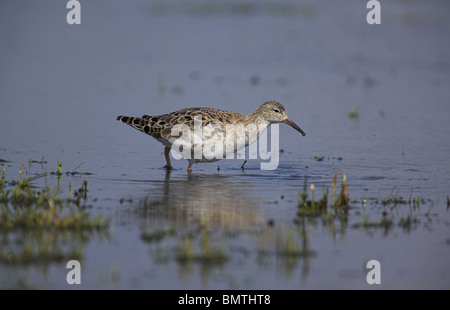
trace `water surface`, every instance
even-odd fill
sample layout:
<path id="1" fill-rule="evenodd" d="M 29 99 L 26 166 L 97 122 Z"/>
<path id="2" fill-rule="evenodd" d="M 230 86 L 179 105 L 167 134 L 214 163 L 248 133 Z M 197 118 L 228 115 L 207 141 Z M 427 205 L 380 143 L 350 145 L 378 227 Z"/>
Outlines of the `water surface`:
<path id="1" fill-rule="evenodd" d="M 450 6 L 445 2 L 393 1 L 382 5 L 382 25 L 369 26 L 366 22 L 367 9 L 359 0 L 342 3 L 248 1 L 244 3 L 191 1 L 178 5 L 173 1 L 107 1 L 82 2 L 82 25 L 68 26 L 65 19 L 65 5 L 33 0 L 26 4 L 11 2 L 0 3 L 0 157 L 7 179 L 17 179 L 21 163 L 26 177 L 47 172 L 47 176 L 33 181 L 37 187 L 57 186 L 63 196 L 87 179 L 90 211 L 112 217 L 110 237 L 93 237 L 79 245 L 82 251 L 82 285 L 67 285 L 65 262 L 20 265 L 0 264 L 0 288 L 100 289 L 111 288 L 162 289 L 360 289 L 450 288 L 450 221 L 447 198 L 450 194 L 449 81 L 450 68 L 448 47 Z M 274 171 L 260 171 L 258 160 L 249 160 L 241 171 L 242 159 L 195 165 L 192 174 L 186 173 L 187 161 L 173 161 L 174 169 L 168 174 L 164 168 L 163 147 L 158 142 L 114 120 L 119 115 L 160 114 L 191 106 L 207 106 L 248 113 L 268 99 L 283 102 L 291 119 L 306 132 L 305 138 L 288 126 L 280 125 L 280 166 Z M 347 214 L 327 223 L 320 217 L 298 218 L 298 191 L 302 191 L 305 180 L 316 187 L 316 200 L 321 196 L 323 185 L 330 187 L 335 172 L 346 176 L 352 202 Z M 188 237 L 194 250 L 200 251 L 206 237 L 214 250 L 226 253 L 225 261 L 181 261 L 178 256 Z M 382 270 L 381 286 L 367 285 L 365 264 L 372 259 L 380 261 Z M 306 252 L 301 255 L 286 255 L 283 245 L 288 239 Z M 54 176 L 48 173 L 56 170 L 59 161 L 64 172 L 76 169 L 90 174 Z M 408 201 L 410 196 L 421 203 L 381 204 L 387 197 L 402 197 Z M 160 241 L 148 241 L 142 236 L 158 231 L 168 232 Z M 392 225 L 375 225 L 385 218 L 391 220 Z M 349 117 L 349 111 L 358 111 L 358 117 Z"/>

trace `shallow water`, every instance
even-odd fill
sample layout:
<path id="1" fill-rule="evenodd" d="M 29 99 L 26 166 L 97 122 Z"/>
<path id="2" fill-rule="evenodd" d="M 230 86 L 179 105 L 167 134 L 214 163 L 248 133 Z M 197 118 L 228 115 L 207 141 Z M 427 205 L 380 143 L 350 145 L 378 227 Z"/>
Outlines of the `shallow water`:
<path id="1" fill-rule="evenodd" d="M 155 2 L 137 1 L 82 2 L 82 24 L 70 26 L 65 22 L 66 6 L 37 0 L 24 5 L 11 2 L 0 3 L 0 160 L 8 179 L 16 179 L 22 162 L 26 177 L 56 170 L 59 161 L 66 172 L 84 163 L 77 171 L 93 173 L 88 175 L 48 175 L 33 182 L 37 187 L 58 186 L 63 196 L 87 179 L 90 211 L 112 217 L 110 237 L 93 237 L 81 245 L 82 285 L 67 285 L 65 263 L 14 265 L 0 263 L 0 288 L 62 288 L 211 289 L 450 288 L 450 217 L 446 198 L 450 194 L 449 81 L 450 68 L 448 47 L 450 6 L 446 2 L 394 1 L 382 4 L 382 25 L 369 26 L 366 22 L 367 9 L 360 1 L 328 4 L 312 1 L 300 4 L 265 1 L 231 2 L 215 5 L 193 0 L 177 6 L 174 1 Z M 165 173 L 162 144 L 114 120 L 117 115 L 161 114 L 190 106 L 207 106 L 247 113 L 271 98 L 285 104 L 288 114 L 306 133 L 305 138 L 288 126 L 280 125 L 280 166 L 274 171 L 259 170 L 259 160 L 249 160 L 241 171 L 242 159 L 195 165 L 191 174 L 186 173 L 187 161 L 173 161 L 174 171 Z M 305 178 L 316 186 L 316 200 L 321 196 L 323 184 L 330 187 L 335 172 L 346 176 L 352 201 L 348 214 L 329 223 L 320 218 L 298 218 L 298 191 L 302 191 Z M 225 251 L 225 262 L 179 261 L 178 252 L 189 235 L 193 246 L 199 252 L 206 233 L 213 248 Z M 381 285 L 368 285 L 366 263 L 373 258 L 381 263 Z M 392 190 L 392 196 L 420 198 L 420 207 L 416 203 L 381 206 Z M 292 256 L 284 253 L 283 242 L 289 239 L 309 254 Z M 165 231 L 171 226 L 175 232 L 151 243 L 141 236 L 146 233 Z M 371 225 L 384 218 L 392 219 L 392 225 Z M 359 117 L 349 118 L 349 110 L 357 109 Z M 43 156 L 46 163 L 30 163 L 30 159 L 40 161 Z"/>

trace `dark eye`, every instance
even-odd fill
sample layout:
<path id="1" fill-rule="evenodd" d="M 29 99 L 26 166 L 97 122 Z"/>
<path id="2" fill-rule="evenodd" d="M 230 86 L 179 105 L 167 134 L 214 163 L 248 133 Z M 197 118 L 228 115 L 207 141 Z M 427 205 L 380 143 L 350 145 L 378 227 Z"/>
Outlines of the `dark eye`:
<path id="1" fill-rule="evenodd" d="M 273 110 L 275 113 L 279 113 L 281 112 L 277 109 L 273 109 Z"/>

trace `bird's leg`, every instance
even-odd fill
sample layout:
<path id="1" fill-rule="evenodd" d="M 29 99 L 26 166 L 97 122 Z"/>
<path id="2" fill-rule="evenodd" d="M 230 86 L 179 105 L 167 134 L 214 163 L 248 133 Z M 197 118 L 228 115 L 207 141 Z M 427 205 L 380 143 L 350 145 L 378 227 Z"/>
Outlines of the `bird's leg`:
<path id="1" fill-rule="evenodd" d="M 191 169 L 193 162 L 189 162 L 189 164 L 187 170 L 190 174 L 191 170 Z"/>
<path id="2" fill-rule="evenodd" d="M 171 148 L 166 146 L 164 149 L 164 155 L 166 160 L 166 164 L 165 168 L 170 169 L 172 168 L 170 159 L 169 155 L 170 149 Z"/>
<path id="3" fill-rule="evenodd" d="M 244 170 L 244 167 L 247 161 L 248 160 L 245 160 L 241 167 L 242 170 Z"/>

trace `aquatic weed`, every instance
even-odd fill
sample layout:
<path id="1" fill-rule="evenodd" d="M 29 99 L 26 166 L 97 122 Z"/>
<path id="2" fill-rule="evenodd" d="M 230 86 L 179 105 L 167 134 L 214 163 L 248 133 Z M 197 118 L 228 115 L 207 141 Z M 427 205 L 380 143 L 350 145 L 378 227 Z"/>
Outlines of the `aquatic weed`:
<path id="1" fill-rule="evenodd" d="M 141 234 L 141 237 L 144 241 L 149 243 L 154 242 L 158 242 L 167 237 L 173 236 L 175 234 L 176 230 L 174 226 L 168 226 L 162 229 L 158 229 L 153 231 L 146 231 Z"/>
<path id="2" fill-rule="evenodd" d="M 61 197 L 56 188 L 46 188 L 39 190 L 32 186 L 32 182 L 44 175 L 39 175 L 25 179 L 6 181 L 5 176 L 5 169 L 3 169 L 2 176 L 0 180 L 0 234 L 1 238 L 0 255 L 0 263 L 11 264 L 19 264 L 40 263 L 47 264 L 53 261 L 59 261 L 66 258 L 76 259 L 81 257 L 82 246 L 94 233 L 101 235 L 106 234 L 110 220 L 100 215 L 94 216 L 87 212 L 80 203 L 80 199 L 86 199 L 87 183 L 85 179 L 80 189 L 70 192 L 68 199 Z M 15 242 L 16 238 L 27 241 L 23 243 Z M 72 194 L 81 198 L 70 198 Z"/>
<path id="3" fill-rule="evenodd" d="M 184 237 L 179 245 L 176 250 L 176 256 L 177 260 L 181 263 L 196 262 L 200 262 L 206 264 L 217 264 L 225 262 L 228 258 L 226 254 L 222 244 L 214 245 L 211 240 L 210 232 L 205 228 L 201 228 L 201 232 L 199 248 L 198 251 L 193 241 L 195 237 L 191 234 L 188 234 Z"/>
<path id="4" fill-rule="evenodd" d="M 350 201 L 348 194 L 348 185 L 346 181 L 346 176 L 343 174 L 340 193 L 336 196 L 337 183 L 337 179 L 338 171 L 336 171 L 333 177 L 331 185 L 332 190 L 331 192 L 330 201 L 328 198 L 329 189 L 323 183 L 323 193 L 321 198 L 317 201 L 314 199 L 315 187 L 312 183 L 310 187 L 312 199 L 310 200 L 307 199 L 307 176 L 305 176 L 303 190 L 303 192 L 298 192 L 298 199 L 299 215 L 310 215 L 314 216 L 319 215 L 325 215 L 330 208 L 333 209 L 339 208 L 342 211 L 348 209 Z"/>

